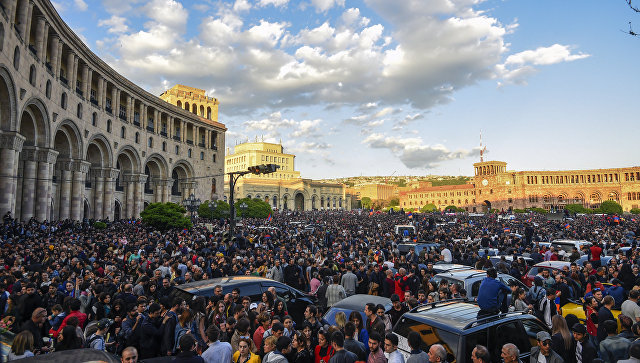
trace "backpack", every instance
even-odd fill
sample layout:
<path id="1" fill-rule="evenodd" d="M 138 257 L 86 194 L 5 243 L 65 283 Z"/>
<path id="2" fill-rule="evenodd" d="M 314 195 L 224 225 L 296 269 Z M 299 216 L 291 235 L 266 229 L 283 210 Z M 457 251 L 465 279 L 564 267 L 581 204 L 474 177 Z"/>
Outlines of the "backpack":
<path id="1" fill-rule="evenodd" d="M 544 313 L 543 308 L 541 308 L 542 303 L 545 298 L 546 300 L 546 291 L 541 287 L 533 287 L 529 292 L 532 293 L 528 297 L 530 305 L 533 305 L 532 314 L 537 317 L 544 322 Z"/>
<path id="2" fill-rule="evenodd" d="M 86 340 L 84 344 L 84 348 L 91 348 L 91 344 L 95 341 L 99 339 L 105 340 L 103 336 L 95 335 L 93 335 L 90 339 Z"/>
<path id="3" fill-rule="evenodd" d="M 392 320 L 389 314 L 384 314 L 384 318 L 381 320 L 384 322 L 385 328 L 385 334 L 387 334 L 391 333 L 393 328 L 392 321 Z"/>
<path id="4" fill-rule="evenodd" d="M 189 330 L 187 326 L 183 327 L 179 325 L 181 324 L 177 324 L 175 329 L 174 342 L 173 351 L 174 353 L 178 350 L 180 338 L 185 335 Z"/>

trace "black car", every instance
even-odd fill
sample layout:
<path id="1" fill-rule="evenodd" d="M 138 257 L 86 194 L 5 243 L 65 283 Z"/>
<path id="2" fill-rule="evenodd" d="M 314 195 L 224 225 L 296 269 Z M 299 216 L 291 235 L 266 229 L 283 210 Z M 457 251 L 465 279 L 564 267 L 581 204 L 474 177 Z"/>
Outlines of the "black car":
<path id="1" fill-rule="evenodd" d="M 283 283 L 270 279 L 252 276 L 234 276 L 230 277 L 217 278 L 189 283 L 176 286 L 173 295 L 183 297 L 186 301 L 190 301 L 195 296 L 201 296 L 210 297 L 214 295 L 214 286 L 221 285 L 223 289 L 223 294 L 231 293 L 234 288 L 240 289 L 240 296 L 248 296 L 252 302 L 258 302 L 262 301 L 262 293 L 266 291 L 271 287 L 275 287 L 277 295 L 285 300 L 289 314 L 297 324 L 304 322 L 304 311 L 308 305 L 317 303 L 316 298 L 300 291 Z"/>
<path id="2" fill-rule="evenodd" d="M 376 305 L 380 304 L 385 306 L 385 312 L 388 312 L 392 308 L 392 304 L 390 298 L 363 294 L 356 294 L 339 301 L 327 310 L 323 317 L 330 325 L 335 325 L 335 315 L 339 312 L 344 312 L 348 319 L 352 311 L 356 311 L 360 313 L 363 324 L 368 320 L 364 312 L 365 307 L 367 303 L 372 303 Z"/>
<path id="3" fill-rule="evenodd" d="M 407 340 L 408 332 L 415 331 L 421 335 L 422 341 L 421 349 L 427 351 L 432 344 L 441 344 L 447 352 L 447 361 L 461 363 L 471 362 L 470 358 L 472 350 L 478 344 L 488 347 L 493 361 L 497 363 L 501 361 L 501 348 L 505 343 L 514 343 L 520 351 L 520 360 L 528 361 L 531 348 L 537 345 L 536 334 L 540 331 L 550 332 L 547 326 L 538 320 L 535 316 L 521 313 L 507 313 L 481 319 L 477 319 L 478 305 L 456 300 L 449 300 L 436 303 L 426 304 L 417 307 L 403 315 L 394 327 L 393 332 L 400 338 L 398 347 L 407 360 L 410 352 Z"/>

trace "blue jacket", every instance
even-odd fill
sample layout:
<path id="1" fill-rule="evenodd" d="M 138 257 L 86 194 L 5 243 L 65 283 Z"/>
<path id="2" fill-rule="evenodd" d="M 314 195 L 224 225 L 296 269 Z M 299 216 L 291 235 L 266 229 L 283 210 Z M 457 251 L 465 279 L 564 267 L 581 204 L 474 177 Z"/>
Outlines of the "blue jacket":
<path id="1" fill-rule="evenodd" d="M 623 287 L 621 286 L 614 286 L 616 285 L 612 286 L 606 290 L 607 294 L 608 295 L 613 297 L 615 302 L 615 307 L 619 309 L 622 303 L 625 299 L 625 292 Z"/>
<path id="2" fill-rule="evenodd" d="M 500 310 L 502 298 L 508 294 L 512 292 L 507 285 L 500 281 L 486 276 L 482 281 L 479 290 L 477 300 L 479 307 L 483 310 L 492 311 L 496 311 Z M 503 297 L 499 298 L 500 291 L 504 291 L 502 295 Z"/>

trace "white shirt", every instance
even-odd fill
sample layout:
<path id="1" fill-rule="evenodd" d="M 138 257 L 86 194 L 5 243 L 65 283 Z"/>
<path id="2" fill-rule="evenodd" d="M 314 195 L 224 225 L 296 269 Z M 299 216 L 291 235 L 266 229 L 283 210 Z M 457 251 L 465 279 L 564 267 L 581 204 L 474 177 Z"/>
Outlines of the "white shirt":
<path id="1" fill-rule="evenodd" d="M 386 363 L 405 363 L 404 357 L 400 352 L 400 351 L 396 349 L 396 350 L 391 353 L 385 353 L 385 356 L 387 356 L 388 362 Z"/>
<path id="2" fill-rule="evenodd" d="M 442 250 L 441 255 L 443 256 L 444 260 L 444 262 L 451 263 L 452 261 L 452 256 L 451 251 L 447 248 L 446 248 Z"/>

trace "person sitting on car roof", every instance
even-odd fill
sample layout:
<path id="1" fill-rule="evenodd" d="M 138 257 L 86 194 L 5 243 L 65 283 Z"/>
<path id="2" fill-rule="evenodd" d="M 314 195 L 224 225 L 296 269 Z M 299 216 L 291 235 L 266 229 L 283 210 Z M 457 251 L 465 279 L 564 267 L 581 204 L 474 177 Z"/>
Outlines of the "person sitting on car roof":
<path id="1" fill-rule="evenodd" d="M 502 301 L 511 291 L 509 287 L 497 279 L 497 273 L 495 269 L 491 268 L 486 271 L 486 276 L 482 281 L 479 290 L 477 301 L 480 308 L 478 315 L 478 319 L 488 316 L 498 314 L 502 305 Z"/>

